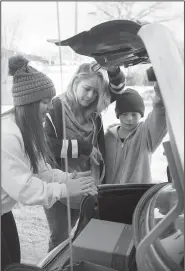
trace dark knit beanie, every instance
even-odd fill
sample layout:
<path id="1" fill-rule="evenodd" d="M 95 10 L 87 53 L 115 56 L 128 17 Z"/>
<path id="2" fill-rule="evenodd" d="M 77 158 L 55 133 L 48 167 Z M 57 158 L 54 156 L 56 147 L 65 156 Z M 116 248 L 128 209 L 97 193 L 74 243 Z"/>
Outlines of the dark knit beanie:
<path id="1" fill-rule="evenodd" d="M 13 83 L 12 90 L 13 102 L 15 106 L 23 105 L 32 103 L 43 99 L 50 98 L 54 97 L 56 95 L 56 91 L 53 83 L 51 79 L 43 73 L 28 65 L 29 61 L 27 59 L 20 55 L 16 55 L 9 58 L 9 75 L 13 76 Z"/>
<path id="2" fill-rule="evenodd" d="M 129 88 L 128 87 L 122 95 L 120 95 L 120 96 L 116 102 L 115 113 L 116 113 L 116 117 L 119 118 L 119 115 L 123 113 L 132 112 L 136 112 L 140 113 L 142 117 L 144 116 L 145 106 L 142 98 L 136 90 Z"/>

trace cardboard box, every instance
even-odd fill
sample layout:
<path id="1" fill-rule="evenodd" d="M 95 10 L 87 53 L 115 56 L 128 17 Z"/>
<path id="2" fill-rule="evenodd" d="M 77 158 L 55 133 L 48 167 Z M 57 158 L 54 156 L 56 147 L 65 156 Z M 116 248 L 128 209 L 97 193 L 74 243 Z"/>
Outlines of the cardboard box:
<path id="1" fill-rule="evenodd" d="M 73 243 L 73 262 L 86 261 L 94 263 L 100 265 L 113 268 L 113 269 L 121 271 L 129 271 L 136 270 L 134 266 L 135 260 L 135 251 L 133 243 L 132 234 L 132 226 L 121 223 L 105 221 L 103 220 L 91 219 L 90 221 Z"/>
<path id="2" fill-rule="evenodd" d="M 73 266 L 73 271 L 117 271 L 114 269 L 110 268 L 94 264 L 89 262 L 83 262 L 85 261 L 78 263 L 74 265 Z M 71 271 L 71 267 L 69 266 L 68 266 L 65 268 L 61 270 L 65 271 Z"/>

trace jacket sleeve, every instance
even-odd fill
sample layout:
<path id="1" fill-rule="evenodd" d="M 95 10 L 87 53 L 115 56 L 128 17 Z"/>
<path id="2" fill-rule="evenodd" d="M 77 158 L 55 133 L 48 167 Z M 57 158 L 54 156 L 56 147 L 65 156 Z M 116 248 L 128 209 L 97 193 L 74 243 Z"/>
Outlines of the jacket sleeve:
<path id="1" fill-rule="evenodd" d="M 146 137 L 146 141 L 148 149 L 150 153 L 153 153 L 156 149 L 161 143 L 163 139 L 167 133 L 166 117 L 165 110 L 163 103 L 158 96 L 156 96 L 153 103 L 153 109 L 151 113 L 150 112 L 147 118 L 143 124 L 144 130 L 144 136 Z"/>
<path id="2" fill-rule="evenodd" d="M 53 168 L 47 163 L 46 163 L 43 161 L 39 166 L 39 172 L 36 176 L 42 180 L 48 183 L 54 182 L 59 183 L 66 183 L 66 172 L 62 171 L 63 170 Z M 67 173 L 69 178 L 70 174 L 70 173 Z"/>
<path id="3" fill-rule="evenodd" d="M 119 95 L 123 94 L 124 93 L 125 83 L 125 76 L 122 70 L 121 70 L 119 66 L 114 72 L 112 72 L 108 71 L 109 85 L 111 97 L 111 103 L 118 99 L 119 99 Z"/>
<path id="4" fill-rule="evenodd" d="M 105 173 L 106 179 L 105 177 L 106 184 L 110 184 L 113 183 L 112 177 L 114 165 L 114 153 L 112 153 L 112 147 L 114 147 L 112 138 L 110 136 L 110 132 L 109 134 L 107 130 L 105 133 Z"/>
<path id="5" fill-rule="evenodd" d="M 50 208 L 58 199 L 66 197 L 66 187 L 65 183 L 55 183 L 56 179 L 52 180 L 52 176 L 47 182 L 42 180 L 32 173 L 29 160 L 24 151 L 18 138 L 13 135 L 2 135 L 3 147 L 1 151 L 2 157 L 2 187 L 7 194 L 16 201 L 26 205 L 41 205 Z M 63 173 L 60 176 L 61 182 L 65 182 Z M 58 182 L 59 182 L 59 175 L 58 178 Z"/>
<path id="6" fill-rule="evenodd" d="M 99 116 L 96 121 L 96 125 L 98 130 L 97 133 L 97 141 L 99 150 L 101 153 L 103 159 L 104 160 L 100 161 L 100 178 L 101 184 L 104 184 L 105 182 L 105 142 L 104 131 L 102 118 L 103 117 Z"/>
<path id="7" fill-rule="evenodd" d="M 56 98 L 53 102 L 53 109 L 47 114 L 44 127 L 45 127 L 45 131 L 47 136 L 48 143 L 52 152 L 53 153 L 55 158 L 58 159 L 65 158 L 66 156 L 69 158 L 78 158 L 81 154 L 89 156 L 92 150 L 93 146 L 92 144 L 86 142 L 86 141 L 74 139 L 68 139 L 64 140 L 63 136 L 63 132 L 62 111 L 62 105 L 60 100 Z"/>

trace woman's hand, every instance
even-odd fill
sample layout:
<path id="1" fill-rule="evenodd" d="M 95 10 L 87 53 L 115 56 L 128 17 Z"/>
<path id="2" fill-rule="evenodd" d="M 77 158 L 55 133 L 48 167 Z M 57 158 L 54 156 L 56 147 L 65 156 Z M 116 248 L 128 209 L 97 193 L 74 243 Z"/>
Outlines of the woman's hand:
<path id="1" fill-rule="evenodd" d="M 90 157 L 91 161 L 95 163 L 95 165 L 99 165 L 99 161 L 103 160 L 102 156 L 99 150 L 95 147 L 93 147 L 92 151 L 89 157 Z"/>
<path id="2" fill-rule="evenodd" d="M 77 178 L 78 175 L 78 178 L 81 177 L 88 177 L 92 176 L 90 169 L 89 171 L 79 172 L 77 172 L 76 170 L 73 172 L 68 174 L 70 175 L 68 175 L 70 179 L 71 177 L 72 179 Z"/>
<path id="3" fill-rule="evenodd" d="M 83 195 L 87 196 L 89 194 L 93 196 L 98 194 L 98 190 L 96 186 L 95 185 L 94 183 L 90 188 L 89 192 L 88 192 L 85 194 Z"/>
<path id="4" fill-rule="evenodd" d="M 66 185 L 68 190 L 69 196 L 74 197 L 72 196 L 77 196 L 90 194 L 93 195 L 97 194 L 97 189 L 95 185 L 94 184 L 94 180 L 89 174 L 90 172 L 88 171 L 86 172 L 75 172 L 69 175 L 69 177 L 68 181 Z"/>

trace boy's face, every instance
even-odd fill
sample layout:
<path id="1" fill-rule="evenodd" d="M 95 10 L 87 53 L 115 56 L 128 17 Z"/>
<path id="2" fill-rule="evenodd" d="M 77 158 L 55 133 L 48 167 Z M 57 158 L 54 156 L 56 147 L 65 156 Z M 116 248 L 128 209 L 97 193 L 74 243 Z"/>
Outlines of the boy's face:
<path id="1" fill-rule="evenodd" d="M 121 127 L 125 130 L 129 131 L 130 132 L 136 128 L 141 118 L 141 114 L 137 112 L 128 112 L 120 114 L 119 118 L 121 125 Z"/>

